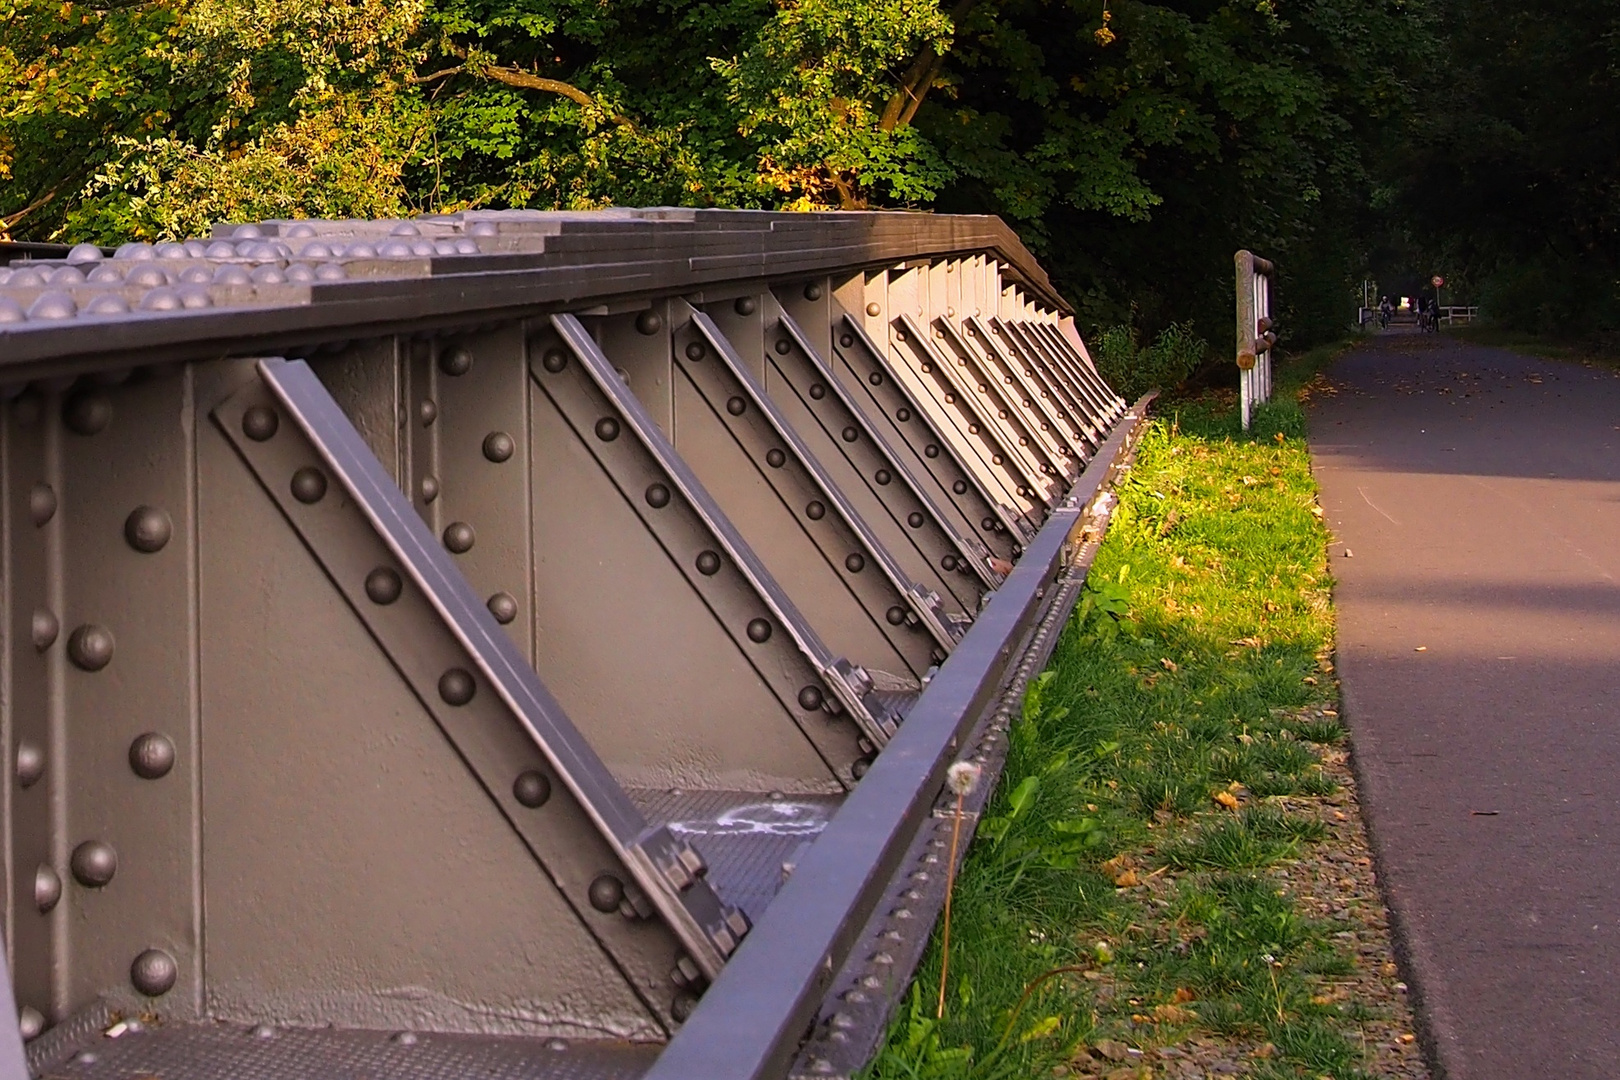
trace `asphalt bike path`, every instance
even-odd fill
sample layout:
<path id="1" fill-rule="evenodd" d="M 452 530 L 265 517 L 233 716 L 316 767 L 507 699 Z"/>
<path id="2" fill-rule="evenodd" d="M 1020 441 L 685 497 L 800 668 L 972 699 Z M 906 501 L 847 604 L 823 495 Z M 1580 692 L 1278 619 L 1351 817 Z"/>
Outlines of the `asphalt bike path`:
<path id="1" fill-rule="evenodd" d="M 1334 541 L 1330 551 L 1338 616 L 1338 665 L 1364 809 L 1426 1043 L 1448 1080 L 1614 1080 L 1620 1073 L 1620 373 L 1553 362 L 1430 336 L 1390 333 L 1350 351 L 1328 373 L 1329 388 L 1316 396 L 1309 425 L 1313 459 Z"/>

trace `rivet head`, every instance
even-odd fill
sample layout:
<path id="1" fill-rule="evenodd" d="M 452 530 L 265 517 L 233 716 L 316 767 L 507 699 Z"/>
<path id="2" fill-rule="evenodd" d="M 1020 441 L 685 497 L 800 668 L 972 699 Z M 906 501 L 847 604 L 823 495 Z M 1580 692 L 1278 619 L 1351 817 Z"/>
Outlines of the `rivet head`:
<path id="1" fill-rule="evenodd" d="M 250 439 L 256 442 L 265 442 L 277 433 L 279 426 L 279 418 L 277 413 L 269 407 L 260 405 L 249 408 L 243 415 L 242 424 L 243 433 Z"/>
<path id="2" fill-rule="evenodd" d="M 958 568 L 959 562 L 958 558 L 952 554 L 947 554 L 941 558 L 941 568 L 947 572 L 954 571 Z"/>
<path id="3" fill-rule="evenodd" d="M 898 605 L 889 607 L 885 614 L 886 619 L 891 625 L 898 626 L 902 624 L 906 621 L 906 609 Z"/>
<path id="4" fill-rule="evenodd" d="M 150 780 L 160 779 L 171 771 L 176 761 L 176 750 L 171 740 L 160 733 L 148 732 L 137 737 L 130 746 L 128 758 L 131 769 L 139 777 Z"/>
<path id="5" fill-rule="evenodd" d="M 43 1033 L 46 1027 L 45 1017 L 37 1010 L 30 1006 L 25 1006 L 19 1012 L 19 1028 L 22 1039 L 26 1042 L 31 1040 Z"/>
<path id="6" fill-rule="evenodd" d="M 669 488 L 661 483 L 653 483 L 646 489 L 645 498 L 648 505 L 656 509 L 667 506 L 671 497 Z"/>
<path id="7" fill-rule="evenodd" d="M 745 400 L 739 396 L 730 397 L 725 405 L 728 413 L 734 416 L 741 416 L 746 410 L 747 406 Z"/>
<path id="8" fill-rule="evenodd" d="M 439 482 L 435 476 L 424 476 L 420 484 L 420 491 L 423 501 L 430 504 L 436 499 L 439 493 Z"/>
<path id="9" fill-rule="evenodd" d="M 403 583 L 399 574 L 390 567 L 377 567 L 367 575 L 364 585 L 366 594 L 371 601 L 380 605 L 388 605 L 396 601 L 402 593 Z"/>
<path id="10" fill-rule="evenodd" d="M 300 502 L 306 504 L 314 504 L 323 498 L 327 490 L 327 479 L 322 471 L 314 467 L 305 467 L 296 471 L 292 478 L 290 487 L 292 495 Z"/>
<path id="11" fill-rule="evenodd" d="M 423 399 L 419 405 L 419 418 L 424 427 L 430 426 L 436 421 L 438 414 L 437 404 L 431 399 Z"/>
<path id="12" fill-rule="evenodd" d="M 57 640 L 60 630 L 60 624 L 53 612 L 43 608 L 34 610 L 31 621 L 31 635 L 33 644 L 37 651 L 44 652 Z"/>
<path id="13" fill-rule="evenodd" d="M 780 338 L 775 341 L 774 346 L 775 351 L 780 355 L 786 355 L 790 350 L 791 346 L 789 341 L 785 338 Z"/>
<path id="14" fill-rule="evenodd" d="M 34 901 L 39 912 L 47 913 L 54 909 L 62 896 L 63 884 L 55 869 L 48 865 L 42 864 L 37 867 L 34 884 Z"/>
<path id="15" fill-rule="evenodd" d="M 814 711 L 822 706 L 824 697 L 820 688 L 813 686 L 805 686 L 798 692 L 797 701 L 801 708 L 807 711 Z"/>
<path id="16" fill-rule="evenodd" d="M 464 522 L 452 522 L 445 530 L 443 534 L 443 541 L 447 549 L 456 554 L 463 554 L 470 550 L 475 545 L 476 537 L 473 527 Z"/>
<path id="17" fill-rule="evenodd" d="M 958 495 L 965 495 L 968 490 L 968 486 L 966 482 L 959 479 L 953 483 L 952 488 L 953 492 Z"/>
<path id="18" fill-rule="evenodd" d="M 908 515 L 907 522 L 914 529 L 922 527 L 925 521 L 924 514 L 914 511 Z"/>
<path id="19" fill-rule="evenodd" d="M 596 877 L 588 886 L 588 898 L 593 908 L 602 913 L 616 912 L 624 896 L 624 888 L 619 879 L 612 875 L 604 873 Z"/>
<path id="20" fill-rule="evenodd" d="M 824 398 L 826 394 L 826 389 L 824 385 L 818 382 L 813 384 L 809 387 L 809 393 L 812 398 L 816 400 L 820 400 Z"/>
<path id="21" fill-rule="evenodd" d="M 36 744 L 26 739 L 18 741 L 15 765 L 18 784 L 25 789 L 31 787 L 42 778 L 45 767 L 45 756 L 43 750 Z"/>
<path id="22" fill-rule="evenodd" d="M 773 449 L 767 452 L 766 459 L 767 463 L 774 468 L 780 468 L 785 464 L 786 458 L 785 453 L 779 449 Z"/>
<path id="23" fill-rule="evenodd" d="M 145 553 L 154 553 L 162 549 L 172 537 L 173 528 L 170 516 L 160 508 L 143 505 L 134 509 L 126 519 L 124 533 L 127 542 L 134 550 Z"/>
<path id="24" fill-rule="evenodd" d="M 620 430 L 619 422 L 615 419 L 610 417 L 605 417 L 598 420 L 594 427 L 595 434 L 602 441 L 612 441 L 618 437 Z"/>
<path id="25" fill-rule="evenodd" d="M 540 808 L 550 799 L 552 787 L 548 778 L 536 770 L 526 770 L 518 775 L 513 784 L 513 796 L 522 805 L 529 808 Z"/>
<path id="26" fill-rule="evenodd" d="M 510 624 L 516 617 L 518 613 L 518 605 L 516 599 L 506 592 L 497 592 L 490 597 L 487 602 L 488 609 L 497 622 L 502 625 Z"/>
<path id="27" fill-rule="evenodd" d="M 864 777 L 871 767 L 872 762 L 872 758 L 864 756 L 855 760 L 851 765 L 851 774 L 854 779 L 858 780 Z"/>
<path id="28" fill-rule="evenodd" d="M 845 426 L 840 434 L 844 441 L 851 443 L 856 442 L 859 436 L 858 430 L 853 426 Z"/>
<path id="29" fill-rule="evenodd" d="M 390 1036 L 390 1041 L 398 1045 L 407 1046 L 413 1046 L 417 1044 L 419 1039 L 416 1033 L 408 1031 L 402 1031 Z"/>
<path id="30" fill-rule="evenodd" d="M 757 309 L 757 302 L 755 298 L 751 296 L 745 296 L 737 299 L 733 306 L 737 314 L 745 316 L 752 315 Z"/>
<path id="31" fill-rule="evenodd" d="M 754 643 L 765 643 L 772 635 L 772 626 L 768 619 L 762 618 L 755 618 L 748 623 L 746 629 L 747 635 Z"/>
<path id="32" fill-rule="evenodd" d="M 439 361 L 439 368 L 446 375 L 457 377 L 464 375 L 470 370 L 473 364 L 473 357 L 470 351 L 464 346 L 457 346 L 441 354 Z"/>
<path id="33" fill-rule="evenodd" d="M 845 560 L 846 569 L 851 573 L 859 573 L 864 569 L 865 563 L 864 557 L 858 553 L 851 553 Z"/>
<path id="34" fill-rule="evenodd" d="M 142 994 L 151 997 L 161 996 L 173 988 L 178 979 L 178 967 L 174 958 L 165 951 L 158 949 L 147 949 L 137 956 L 132 964 L 130 973 L 132 985 Z"/>
<path id="35" fill-rule="evenodd" d="M 874 371 L 867 377 L 871 385 L 876 386 L 881 385 L 883 381 L 883 376 L 880 372 Z"/>
<path id="36" fill-rule="evenodd" d="M 874 475 L 874 481 L 880 485 L 886 485 L 890 483 L 892 479 L 892 475 L 887 469 L 879 469 Z"/>
<path id="37" fill-rule="evenodd" d="M 74 433 L 85 436 L 93 435 L 105 429 L 111 421 L 113 411 L 111 401 L 105 393 L 93 389 L 78 392 L 70 397 L 63 407 L 63 422 Z"/>
<path id="38" fill-rule="evenodd" d="M 925 456 L 932 458 L 937 457 L 940 452 L 940 447 L 936 444 L 929 443 L 924 449 Z"/>
<path id="39" fill-rule="evenodd" d="M 96 624 L 84 624 L 75 629 L 69 639 L 68 646 L 69 657 L 76 666 L 88 672 L 99 671 L 107 666 L 113 655 L 115 644 L 113 636 L 109 630 Z"/>
<path id="40" fill-rule="evenodd" d="M 31 519 L 36 527 L 44 526 L 54 517 L 58 504 L 57 496 L 50 484 L 38 483 L 32 487 L 29 497 L 29 510 Z"/>
<path id="41" fill-rule="evenodd" d="M 713 576 L 721 569 L 721 558 L 715 551 L 705 550 L 696 557 L 696 568 L 706 576 Z"/>
<path id="42" fill-rule="evenodd" d="M 515 451 L 515 442 L 509 434 L 501 431 L 495 431 L 486 436 L 482 447 L 485 458 L 494 463 L 502 463 L 510 459 Z"/>
<path id="43" fill-rule="evenodd" d="M 871 302 L 866 307 L 866 312 L 868 316 L 875 317 L 881 313 L 881 306 L 876 302 Z"/>
<path id="44" fill-rule="evenodd" d="M 902 407 L 896 411 L 895 417 L 897 421 L 902 423 L 907 422 L 911 419 L 911 413 L 908 408 Z"/>
<path id="45" fill-rule="evenodd" d="M 693 994 L 687 991 L 679 991 L 673 997 L 670 1008 L 671 1017 L 678 1023 L 684 1023 L 696 1008 L 699 999 Z"/>
<path id="46" fill-rule="evenodd" d="M 70 859 L 70 868 L 75 879 L 86 887 L 98 888 L 107 885 L 115 876 L 118 864 L 116 852 L 109 844 L 101 841 L 84 841 L 75 848 Z"/>
<path id="47" fill-rule="evenodd" d="M 820 501 L 812 500 L 805 508 L 806 517 L 812 520 L 819 520 L 825 515 L 825 506 Z"/>
<path id="48" fill-rule="evenodd" d="M 439 679 L 438 686 L 440 697 L 448 704 L 459 707 L 465 705 L 473 699 L 476 689 L 476 684 L 471 674 L 462 668 L 453 668 L 446 671 Z"/>
<path id="49" fill-rule="evenodd" d="M 267 1041 L 275 1039 L 278 1033 L 274 1026 L 267 1024 L 254 1025 L 249 1034 L 256 1040 Z"/>
<path id="50" fill-rule="evenodd" d="M 695 362 L 703 360 L 706 355 L 706 347 L 702 342 L 694 341 L 685 346 L 684 353 L 688 360 Z"/>
<path id="51" fill-rule="evenodd" d="M 543 356 L 542 364 L 546 371 L 554 374 L 562 372 L 566 368 L 568 361 L 568 354 L 560 348 L 554 348 L 546 351 Z"/>
<path id="52" fill-rule="evenodd" d="M 647 310 L 638 315 L 635 322 L 636 328 L 642 335 L 651 335 L 657 333 L 663 326 L 663 320 L 657 312 L 652 310 Z"/>
<path id="53" fill-rule="evenodd" d="M 817 283 L 810 283 L 805 286 L 803 293 L 805 299 L 812 301 L 816 301 L 822 298 L 823 292 L 821 285 Z"/>
<path id="54" fill-rule="evenodd" d="M 853 336 L 847 333 L 840 336 L 839 342 L 842 347 L 847 348 L 853 346 L 855 340 Z"/>

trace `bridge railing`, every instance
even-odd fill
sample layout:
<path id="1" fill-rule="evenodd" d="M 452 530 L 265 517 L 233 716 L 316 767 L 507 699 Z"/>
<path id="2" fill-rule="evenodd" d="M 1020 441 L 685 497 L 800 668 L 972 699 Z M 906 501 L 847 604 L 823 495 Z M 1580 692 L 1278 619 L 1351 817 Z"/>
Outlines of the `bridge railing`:
<path id="1" fill-rule="evenodd" d="M 218 227 L 209 238 L 24 260 L 0 269 L 0 538 L 4 627 L 0 722 L 12 764 L 3 781 L 9 963 L 31 1070 L 49 1073 L 71 1059 L 141 1075 L 485 1075 L 720 1078 L 851 1074 L 877 1046 L 944 897 L 939 805 L 946 767 L 965 758 L 996 772 L 1024 684 L 1054 645 L 1107 519 L 1106 485 L 1126 463 L 1142 417 L 1099 378 L 1065 304 L 1014 235 L 995 219 L 906 214 L 783 214 L 653 210 L 586 214 L 474 213 L 384 222 L 275 221 Z"/>

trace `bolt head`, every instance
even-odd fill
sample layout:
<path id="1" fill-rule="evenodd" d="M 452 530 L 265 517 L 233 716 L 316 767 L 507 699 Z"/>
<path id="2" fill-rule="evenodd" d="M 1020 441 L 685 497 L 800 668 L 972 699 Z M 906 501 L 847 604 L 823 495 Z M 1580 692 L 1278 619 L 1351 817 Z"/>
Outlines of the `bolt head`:
<path id="1" fill-rule="evenodd" d="M 487 603 L 488 610 L 499 624 L 506 625 L 514 621 L 518 613 L 518 605 L 516 599 L 506 592 L 498 592 L 490 597 Z"/>
<path id="2" fill-rule="evenodd" d="M 53 518 L 58 506 L 58 500 L 53 488 L 49 484 L 37 483 L 31 489 L 29 497 L 29 510 L 31 519 L 37 528 L 46 524 Z"/>
<path id="3" fill-rule="evenodd" d="M 715 552 L 706 550 L 697 555 L 696 566 L 699 572 L 707 576 L 713 576 L 721 569 L 721 557 Z"/>
<path id="4" fill-rule="evenodd" d="M 773 629 L 770 621 L 764 618 L 756 618 L 747 623 L 746 634 L 754 643 L 763 643 L 769 640 L 772 635 Z"/>
<path id="5" fill-rule="evenodd" d="M 782 450 L 778 449 L 773 449 L 767 452 L 766 459 L 767 463 L 774 468 L 780 468 L 785 464 L 786 456 Z"/>
<path id="6" fill-rule="evenodd" d="M 106 667 L 112 658 L 115 645 L 113 636 L 109 630 L 96 624 L 84 624 L 75 629 L 68 642 L 69 657 L 76 666 L 87 672 L 99 671 Z"/>
<path id="7" fill-rule="evenodd" d="M 116 853 L 110 844 L 97 840 L 80 843 L 71 854 L 70 868 L 75 879 L 82 885 L 92 888 L 99 888 L 108 884 L 116 874 L 118 862 Z"/>
<path id="8" fill-rule="evenodd" d="M 16 773 L 19 785 L 25 789 L 34 785 L 43 775 L 45 767 L 45 756 L 43 750 L 36 744 L 24 738 L 18 742 L 16 754 Z"/>
<path id="9" fill-rule="evenodd" d="M 159 779 L 171 772 L 176 760 L 176 749 L 171 740 L 160 733 L 148 732 L 137 737 L 131 744 L 128 756 L 129 764 L 136 775 L 149 780 Z"/>
<path id="10" fill-rule="evenodd" d="M 615 913 L 624 897 L 623 883 L 616 877 L 605 873 L 596 877 L 588 886 L 588 899 L 593 908 L 602 913 Z"/>
<path id="11" fill-rule="evenodd" d="M 737 314 L 744 316 L 752 315 L 757 309 L 757 300 L 751 296 L 745 296 L 737 299 L 734 303 L 734 309 Z"/>
<path id="12" fill-rule="evenodd" d="M 818 283 L 810 283 L 804 287 L 803 294 L 806 300 L 813 301 L 817 301 L 821 299 L 823 295 L 823 287 Z"/>
<path id="13" fill-rule="evenodd" d="M 881 312 L 881 306 L 876 302 L 871 302 L 866 307 L 866 312 L 869 317 L 877 317 Z"/>
<path id="14" fill-rule="evenodd" d="M 852 553 L 846 557 L 845 564 L 847 570 L 851 573 L 859 573 L 864 569 L 865 561 L 863 556 L 859 553 Z"/>
<path id="15" fill-rule="evenodd" d="M 33 644 L 37 651 L 44 652 L 57 640 L 60 630 L 60 624 L 55 614 L 45 608 L 35 609 L 31 621 L 31 633 Z"/>
<path id="16" fill-rule="evenodd" d="M 296 471 L 292 478 L 290 488 L 293 495 L 298 501 L 307 505 L 319 502 L 326 493 L 328 485 L 327 479 L 322 471 L 314 467 L 304 467 Z"/>
<path id="17" fill-rule="evenodd" d="M 483 443 L 483 453 L 487 460 L 494 463 L 504 463 L 512 457 L 515 451 L 515 443 L 511 435 L 501 431 L 495 431 L 487 435 Z"/>
<path id="18" fill-rule="evenodd" d="M 436 477 L 426 476 L 421 480 L 420 490 L 423 501 L 430 504 L 434 501 L 439 493 L 439 483 Z"/>
<path id="19" fill-rule="evenodd" d="M 36 870 L 34 886 L 34 901 L 39 912 L 47 913 L 54 909 L 61 897 L 63 888 L 62 879 L 50 865 L 41 864 Z"/>
<path id="20" fill-rule="evenodd" d="M 388 605 L 396 601 L 402 593 L 403 583 L 399 574 L 389 567 L 377 567 L 368 574 L 365 580 L 365 591 L 371 601 L 380 605 Z"/>
<path id="21" fill-rule="evenodd" d="M 442 700 L 453 706 L 464 706 L 472 700 L 476 691 L 476 684 L 472 675 L 464 669 L 452 668 L 444 673 L 439 680 L 438 689 Z"/>
<path id="22" fill-rule="evenodd" d="M 552 785 L 548 778 L 536 770 L 526 770 L 518 775 L 513 784 L 513 796 L 522 805 L 529 808 L 538 808 L 544 805 L 551 796 Z"/>
<path id="23" fill-rule="evenodd" d="M 160 949 L 147 949 L 137 956 L 131 966 L 131 981 L 136 990 L 149 997 L 161 996 L 173 988 L 178 979 L 178 965 L 171 955 Z"/>
<path id="24" fill-rule="evenodd" d="M 464 346 L 457 346 L 439 355 L 439 368 L 444 374 L 455 377 L 465 375 L 473 365 L 473 357 L 470 351 Z"/>
<path id="25" fill-rule="evenodd" d="M 780 355 L 785 355 L 791 350 L 791 343 L 785 338 L 780 338 L 775 341 L 773 348 Z"/>
<path id="26" fill-rule="evenodd" d="M 663 327 L 663 320 L 657 312 L 652 310 L 647 310 L 638 315 L 635 323 L 637 331 L 644 335 L 654 335 Z"/>
<path id="27" fill-rule="evenodd" d="M 88 436 L 98 433 L 106 428 L 111 421 L 113 412 L 111 401 L 106 394 L 90 388 L 73 394 L 63 407 L 63 421 L 70 430 L 79 435 Z"/>
<path id="28" fill-rule="evenodd" d="M 279 427 L 279 417 L 273 409 L 262 405 L 249 408 L 243 415 L 242 426 L 244 434 L 250 439 L 257 442 L 265 442 L 275 435 Z"/>
<path id="29" fill-rule="evenodd" d="M 618 437 L 620 430 L 620 425 L 616 419 L 609 417 L 605 417 L 598 420 L 594 427 L 594 432 L 599 439 L 606 442 L 612 441 Z"/>
<path id="30" fill-rule="evenodd" d="M 726 406 L 727 412 L 731 415 L 736 416 L 740 416 L 746 411 L 747 405 L 746 401 L 740 396 L 733 396 L 728 399 Z"/>
<path id="31" fill-rule="evenodd" d="M 562 372 L 566 367 L 568 362 L 568 354 L 560 348 L 553 348 L 544 353 L 542 363 L 545 369 L 553 374 Z"/>
<path id="32" fill-rule="evenodd" d="M 813 499 L 806 507 L 805 511 L 806 517 L 812 520 L 819 520 L 825 515 L 825 506 L 819 501 Z"/>
<path id="33" fill-rule="evenodd" d="M 805 686 L 799 691 L 797 698 L 799 706 L 806 711 L 815 711 L 823 705 L 824 697 L 820 688 L 813 686 Z"/>
<path id="34" fill-rule="evenodd" d="M 19 1028 L 22 1039 L 26 1042 L 30 1041 L 43 1033 L 46 1028 L 46 1019 L 38 1010 L 26 1005 L 19 1012 Z"/>
<path id="35" fill-rule="evenodd" d="M 645 493 L 645 498 L 648 505 L 656 509 L 664 508 L 670 502 L 671 494 L 669 488 L 661 483 L 654 483 L 648 487 Z"/>
<path id="36" fill-rule="evenodd" d="M 472 526 L 464 522 L 453 522 L 444 530 L 443 541 L 447 549 L 456 554 L 463 554 L 472 549 L 476 540 L 476 535 Z"/>
<path id="37" fill-rule="evenodd" d="M 686 346 L 684 352 L 688 360 L 695 362 L 703 360 L 706 355 L 706 347 L 703 342 L 693 341 Z"/>
<path id="38" fill-rule="evenodd" d="M 172 537 L 173 527 L 171 517 L 160 508 L 143 505 L 133 510 L 126 520 L 124 532 L 126 540 L 133 550 L 145 553 L 154 553 L 162 549 Z"/>

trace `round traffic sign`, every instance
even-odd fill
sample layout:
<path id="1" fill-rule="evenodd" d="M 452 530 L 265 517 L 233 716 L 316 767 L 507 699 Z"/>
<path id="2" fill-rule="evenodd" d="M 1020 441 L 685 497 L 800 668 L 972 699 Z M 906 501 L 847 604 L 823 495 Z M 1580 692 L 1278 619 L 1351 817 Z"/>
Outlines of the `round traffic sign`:
<path id="1" fill-rule="evenodd" d="M 1437 274 L 1432 277 L 1431 282 L 1435 288 L 1439 288 L 1443 286 L 1445 282 L 1444 278 L 1440 275 Z"/>

